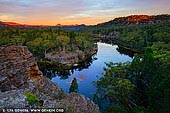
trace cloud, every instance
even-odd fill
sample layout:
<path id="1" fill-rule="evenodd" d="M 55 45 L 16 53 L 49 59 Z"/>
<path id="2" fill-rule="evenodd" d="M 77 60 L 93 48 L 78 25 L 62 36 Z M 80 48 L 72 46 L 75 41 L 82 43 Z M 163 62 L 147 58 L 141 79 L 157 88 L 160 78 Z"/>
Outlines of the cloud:
<path id="1" fill-rule="evenodd" d="M 123 16 L 136 13 L 148 13 L 148 14 L 165 12 L 169 13 L 170 9 L 168 5 L 170 4 L 170 0 L 0 0 L 0 20 L 8 20 L 12 21 L 13 20 L 18 21 L 23 23 L 44 24 L 44 23 L 48 24 L 67 23 L 75 22 L 92 24 L 108 20 L 118 16 Z"/>

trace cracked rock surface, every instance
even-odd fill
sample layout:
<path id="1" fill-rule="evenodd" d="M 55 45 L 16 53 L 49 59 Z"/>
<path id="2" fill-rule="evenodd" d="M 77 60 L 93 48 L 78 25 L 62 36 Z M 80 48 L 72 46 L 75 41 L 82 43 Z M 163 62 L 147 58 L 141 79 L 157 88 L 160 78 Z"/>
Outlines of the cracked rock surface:
<path id="1" fill-rule="evenodd" d="M 26 46 L 2 46 L 4 47 L 0 47 L 0 110 L 3 108 L 38 108 L 41 106 L 39 105 L 35 105 L 33 106 L 28 103 L 25 95 L 23 94 L 26 92 L 30 92 L 34 94 L 41 102 L 42 103 L 41 107 L 46 108 L 64 108 L 66 112 L 73 113 L 100 113 L 99 107 L 94 103 L 90 100 L 84 96 L 76 93 L 66 94 L 64 92 L 61 88 L 58 87 L 58 85 L 52 82 L 42 74 L 38 67 L 36 60 L 30 52 Z"/>

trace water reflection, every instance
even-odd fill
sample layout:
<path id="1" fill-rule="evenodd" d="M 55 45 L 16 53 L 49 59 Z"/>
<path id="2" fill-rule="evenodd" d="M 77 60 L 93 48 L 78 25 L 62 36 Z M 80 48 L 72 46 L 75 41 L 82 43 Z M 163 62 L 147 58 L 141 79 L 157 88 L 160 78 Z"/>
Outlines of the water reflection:
<path id="1" fill-rule="evenodd" d="M 125 54 L 132 58 L 133 58 L 133 57 L 135 53 L 135 52 L 128 50 L 120 46 L 117 47 L 119 48 L 115 49 L 121 54 Z"/>
<path id="2" fill-rule="evenodd" d="M 74 73 L 76 71 L 80 71 L 84 69 L 88 69 L 89 67 L 93 62 L 94 61 L 98 59 L 94 56 L 96 55 L 91 56 L 93 57 L 87 59 L 87 60 L 80 63 L 76 66 L 75 66 L 71 69 L 65 69 L 57 68 L 59 69 L 55 68 L 57 69 L 51 69 L 47 67 L 40 67 L 40 69 L 46 77 L 48 77 L 50 80 L 54 77 L 59 76 L 61 80 L 62 79 L 63 80 L 68 79 L 68 77 Z M 81 81 L 85 80 L 85 76 L 82 75 L 79 79 L 79 80 L 83 80 Z"/>
<path id="3" fill-rule="evenodd" d="M 127 49 L 123 47 L 118 45 L 118 47 L 116 49 L 120 54 L 127 55 L 132 58 L 133 58 L 134 54 L 139 53 L 134 51 L 133 51 L 129 49 Z M 114 44 L 113 42 L 115 41 L 107 40 L 101 40 L 102 43 L 106 43 L 111 45 L 115 45 Z"/>
<path id="4" fill-rule="evenodd" d="M 107 63 L 112 62 L 116 63 L 117 62 L 122 62 L 131 61 L 132 59 L 127 53 L 123 54 L 120 52 L 119 52 L 117 48 L 120 48 L 116 45 L 108 44 L 100 42 L 97 43 L 98 47 L 98 51 L 96 55 L 86 61 L 81 63 L 81 65 L 76 66 L 72 69 L 54 69 L 56 70 L 48 68 L 41 69 L 46 76 L 51 79 L 51 81 L 55 83 L 65 91 L 65 93 L 69 93 L 69 89 L 71 85 L 71 81 L 75 78 L 77 79 L 78 87 L 78 93 L 82 94 L 91 99 L 92 101 L 93 99 L 93 97 L 96 91 L 96 87 L 91 83 L 97 80 L 104 75 L 101 74 L 104 72 L 103 67 L 106 67 L 105 62 Z"/>
<path id="5" fill-rule="evenodd" d="M 86 80 L 86 76 L 85 75 L 81 75 L 78 79 L 78 80 L 82 81 Z"/>

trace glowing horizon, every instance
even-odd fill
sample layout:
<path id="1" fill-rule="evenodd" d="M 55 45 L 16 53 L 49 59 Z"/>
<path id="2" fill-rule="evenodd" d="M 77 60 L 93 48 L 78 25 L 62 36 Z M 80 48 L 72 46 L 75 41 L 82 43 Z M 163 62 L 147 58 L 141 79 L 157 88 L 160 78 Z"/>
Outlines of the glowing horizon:
<path id="1" fill-rule="evenodd" d="M 141 14 L 148 15 L 169 14 L 170 14 L 170 1 L 168 0 L 130 0 L 123 1 L 123 0 L 90 0 L 76 0 L 72 1 L 68 0 L 17 0 L 1 0 L 0 3 L 0 21 L 10 22 L 14 22 L 23 24 L 34 25 L 55 25 L 59 24 L 64 25 L 70 25 L 81 24 L 92 25 L 108 21 L 118 17 L 133 15 L 137 15 Z"/>

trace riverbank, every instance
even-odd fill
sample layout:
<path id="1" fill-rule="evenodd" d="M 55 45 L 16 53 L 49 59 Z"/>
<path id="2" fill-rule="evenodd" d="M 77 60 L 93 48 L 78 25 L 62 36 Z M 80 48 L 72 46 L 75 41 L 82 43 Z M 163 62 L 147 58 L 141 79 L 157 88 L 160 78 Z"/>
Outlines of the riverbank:
<path id="1" fill-rule="evenodd" d="M 27 110 L 34 108 L 38 109 L 44 108 L 42 109 L 49 108 L 61 108 L 63 109 L 65 113 L 100 113 L 99 108 L 96 104 L 84 96 L 76 93 L 65 94 L 61 88 L 56 84 L 58 83 L 54 83 L 44 76 L 43 75 L 39 68 L 35 59 L 26 46 L 2 46 L 4 47 L 0 47 L 0 80 L 0 112 L 2 112 L 2 110 L 6 108 L 13 109 L 19 109 L 17 108 L 25 109 L 29 109 Z"/>
<path id="2" fill-rule="evenodd" d="M 46 54 L 44 59 L 42 59 L 38 60 L 38 63 L 40 67 L 45 67 L 54 68 L 52 69 L 57 68 L 72 69 L 72 68 L 77 67 L 83 62 L 87 60 L 91 59 L 91 57 L 97 53 L 98 49 L 99 48 L 94 47 L 96 48 L 91 49 L 91 51 L 87 52 L 86 50 L 86 52 L 79 50 L 75 50 L 74 52 L 70 52 L 66 51 L 56 52 L 57 51 L 50 52 Z"/>
<path id="3" fill-rule="evenodd" d="M 119 48 L 123 48 L 125 52 L 126 51 L 129 51 L 133 53 L 132 58 L 135 53 L 140 54 L 141 58 L 143 55 L 144 50 L 143 50 L 132 48 L 128 45 L 124 43 L 122 43 L 122 41 L 118 38 L 112 38 L 108 39 L 101 37 L 103 38 L 99 37 L 98 36 L 98 41 L 100 41 L 105 43 L 118 45 Z"/>
<path id="4" fill-rule="evenodd" d="M 103 76 L 102 73 L 104 72 L 103 67 L 107 67 L 106 66 L 105 62 L 109 63 L 110 62 L 122 62 L 131 61 L 131 57 L 127 56 L 129 55 L 120 54 L 117 50 L 118 46 L 99 42 L 97 44 L 98 50 L 97 54 L 93 56 L 91 62 L 86 62 L 81 68 L 77 68 L 72 70 L 57 70 L 45 68 L 45 69 L 41 71 L 43 72 L 45 76 L 48 76 L 51 80 L 51 81 L 56 83 L 65 91 L 63 92 L 69 93 L 70 84 L 74 77 L 77 79 L 78 85 L 78 93 L 84 95 L 92 100 L 93 100 L 93 97 L 96 91 L 96 87 L 93 84 L 93 82 L 98 80 L 99 78 L 99 77 Z M 103 106 L 104 109 L 107 106 Z"/>

